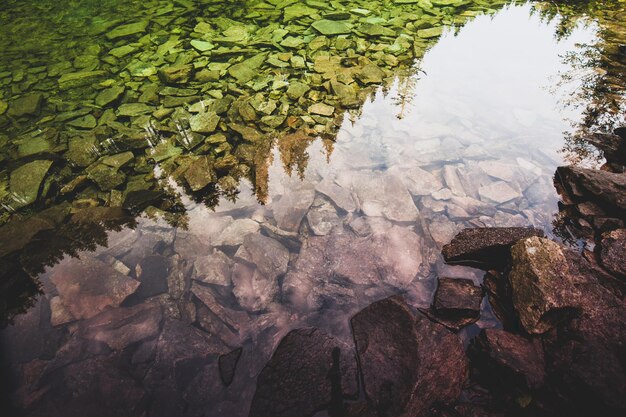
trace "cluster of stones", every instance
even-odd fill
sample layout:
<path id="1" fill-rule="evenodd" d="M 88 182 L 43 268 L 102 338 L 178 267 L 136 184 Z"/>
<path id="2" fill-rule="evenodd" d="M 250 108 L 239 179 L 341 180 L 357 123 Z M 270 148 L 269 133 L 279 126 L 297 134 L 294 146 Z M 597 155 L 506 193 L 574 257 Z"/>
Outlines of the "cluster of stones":
<path id="1" fill-rule="evenodd" d="M 75 48 L 50 57 L 48 66 L 27 62 L 25 67 L 0 73 L 0 124 L 6 133 L 0 134 L 0 199 L 6 208 L 1 221 L 8 221 L 11 211 L 68 200 L 80 205 L 128 206 L 127 195 L 133 191 L 168 188 L 154 178 L 153 168 L 157 164 L 190 192 L 232 194 L 243 176 L 257 182 L 257 164 L 263 165 L 272 139 L 298 132 L 299 139 L 320 135 L 333 138 L 346 108 L 359 108 L 375 86 L 389 82 L 395 70 L 407 69 L 442 32 L 445 25 L 461 23 L 498 4 L 481 5 L 465 0 L 398 0 L 391 9 L 378 2 L 295 2 L 270 0 L 237 7 L 223 16 L 223 5 L 198 9 L 188 2 L 153 1 L 142 3 L 143 10 L 134 10 L 137 22 L 99 21 L 89 29 L 97 43 L 76 42 Z M 8 41 L 7 52 L 17 47 Z M 160 201 L 159 209 L 172 209 Z M 216 199 L 205 195 L 204 199 L 212 203 Z"/>

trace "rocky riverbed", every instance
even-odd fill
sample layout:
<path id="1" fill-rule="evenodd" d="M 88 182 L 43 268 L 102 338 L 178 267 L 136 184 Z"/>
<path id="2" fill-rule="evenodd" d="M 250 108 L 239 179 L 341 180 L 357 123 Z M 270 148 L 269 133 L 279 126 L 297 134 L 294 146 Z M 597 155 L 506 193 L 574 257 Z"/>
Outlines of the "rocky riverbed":
<path id="1" fill-rule="evenodd" d="M 504 95 L 512 80 L 484 84 L 499 94 L 484 97 L 462 87 L 465 82 L 415 86 L 434 73 L 422 58 L 440 42 L 471 36 L 472 21 L 482 28 L 532 22 L 530 34 L 561 33 L 567 22 L 557 25 L 531 6 L 506 6 L 500 1 L 430 0 L 302 2 L 272 0 L 224 5 L 211 1 L 157 0 L 124 4 L 106 0 L 67 12 L 54 2 L 37 2 L 47 18 L 31 20 L 23 3 L 11 2 L 0 13 L 8 21 L 0 58 L 11 70 L 0 73 L 0 279 L 0 349 L 0 400 L 8 405 L 8 415 L 93 416 L 486 416 L 621 415 L 624 410 L 624 207 L 624 130 L 584 136 L 585 144 L 598 146 L 607 163 L 598 171 L 575 166 L 558 168 L 553 187 L 553 171 L 560 164 L 563 123 L 547 110 L 555 104 L 526 86 Z M 538 65 L 546 56 L 579 52 L 578 44 L 597 39 L 570 27 L 573 39 L 525 59 L 524 42 L 511 44 L 497 59 L 516 63 L 487 77 L 510 73 L 537 88 L 524 61 Z M 607 22 L 619 21 L 620 9 L 607 7 L 597 14 Z M 462 45 L 444 66 L 448 70 L 463 61 Z M 547 43 L 539 35 L 529 50 Z M 620 43 L 620 33 L 606 37 Z"/>

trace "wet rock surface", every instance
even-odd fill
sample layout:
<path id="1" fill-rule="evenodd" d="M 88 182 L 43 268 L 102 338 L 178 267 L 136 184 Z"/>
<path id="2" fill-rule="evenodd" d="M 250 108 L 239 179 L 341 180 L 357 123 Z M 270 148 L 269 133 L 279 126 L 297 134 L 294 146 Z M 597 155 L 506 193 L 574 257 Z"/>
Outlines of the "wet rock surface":
<path id="1" fill-rule="evenodd" d="M 474 285 L 473 281 L 469 279 L 452 278 L 439 278 L 437 291 L 435 292 L 434 301 L 432 308 L 434 315 L 443 323 L 447 326 L 457 330 L 478 320 L 480 315 L 480 311 L 483 292 L 481 288 Z"/>

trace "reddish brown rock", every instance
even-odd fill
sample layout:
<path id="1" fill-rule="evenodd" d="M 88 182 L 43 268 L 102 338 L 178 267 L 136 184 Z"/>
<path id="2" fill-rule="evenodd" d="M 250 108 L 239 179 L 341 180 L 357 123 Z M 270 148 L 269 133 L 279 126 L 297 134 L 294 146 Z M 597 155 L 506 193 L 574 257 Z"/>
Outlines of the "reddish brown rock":
<path id="1" fill-rule="evenodd" d="M 481 268 L 482 269 L 501 269 L 510 262 L 510 247 L 520 240 L 533 236 L 544 237 L 543 231 L 533 228 L 511 227 L 495 227 L 493 228 L 481 228 L 465 229 L 455 236 L 451 242 L 443 247 L 442 253 L 446 262 Z"/>
<path id="2" fill-rule="evenodd" d="M 475 322 L 480 318 L 480 307 L 483 293 L 481 288 L 474 285 L 472 279 L 448 278 L 439 278 L 439 285 L 435 294 L 434 302 L 432 308 L 434 314 L 438 320 L 448 327 L 456 330 Z"/>
<path id="3" fill-rule="evenodd" d="M 432 322 L 423 315 L 413 313 L 401 297 L 392 297 L 372 304 L 350 319 L 364 382 L 365 393 L 381 416 L 426 416 L 432 404 L 452 404 L 457 400 L 467 376 L 467 362 L 462 344 L 458 337 L 441 325 Z"/>
<path id="4" fill-rule="evenodd" d="M 604 233 L 602 236 L 602 240 L 600 246 L 600 262 L 609 272 L 622 277 L 626 277 L 626 259 L 623 258 L 626 256 L 626 229 L 619 229 L 611 232 Z"/>
<path id="5" fill-rule="evenodd" d="M 473 347 L 475 353 L 472 363 L 480 369 L 481 375 L 486 384 L 495 384 L 497 388 L 512 390 L 511 389 L 520 388 L 526 390 L 539 388 L 543 385 L 545 376 L 545 365 L 543 352 L 540 343 L 534 343 L 520 336 L 498 329 L 486 329 L 481 332 Z M 500 383 L 504 385 L 499 387 Z"/>
<path id="6" fill-rule="evenodd" d="M 256 390 L 250 410 L 250 417 L 312 417 L 317 411 L 327 408 L 333 400 L 341 402 L 343 397 L 353 397 L 358 393 L 356 362 L 352 348 L 348 345 L 316 328 L 306 328 L 292 331 L 283 338 L 270 360 L 258 376 Z"/>
<path id="7" fill-rule="evenodd" d="M 120 273 L 108 265 L 94 258 L 87 256 L 65 259 L 54 268 L 51 278 L 59 293 L 63 304 L 75 319 L 83 319 L 92 317 L 109 307 L 117 307 L 130 295 L 135 292 L 140 283 L 133 279 Z"/>

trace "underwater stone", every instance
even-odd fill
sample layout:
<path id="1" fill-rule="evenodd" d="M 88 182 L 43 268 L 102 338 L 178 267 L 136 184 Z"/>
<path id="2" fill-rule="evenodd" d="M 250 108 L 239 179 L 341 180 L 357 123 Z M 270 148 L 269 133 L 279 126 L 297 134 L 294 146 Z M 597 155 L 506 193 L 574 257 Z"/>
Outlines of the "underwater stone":
<path id="1" fill-rule="evenodd" d="M 145 32 L 149 21 L 145 20 L 139 22 L 123 25 L 117 27 L 105 35 L 110 40 L 112 40 L 136 34 Z"/>
<path id="2" fill-rule="evenodd" d="M 67 125 L 78 128 L 83 129 L 92 129 L 96 127 L 97 123 L 97 122 L 94 116 L 90 114 L 87 115 L 76 119 L 75 119 L 66 123 Z"/>
<path id="3" fill-rule="evenodd" d="M 41 185 L 53 162 L 48 160 L 37 160 L 23 165 L 12 172 L 10 176 L 10 189 L 17 199 L 10 204 L 14 207 L 23 207 L 31 204 L 36 201 Z"/>
<path id="4" fill-rule="evenodd" d="M 58 83 L 60 89 L 62 90 L 75 88 L 84 86 L 89 85 L 95 82 L 99 79 L 103 77 L 107 74 L 105 71 L 82 71 L 84 72 L 79 72 L 64 74 L 59 78 Z"/>
<path id="5" fill-rule="evenodd" d="M 267 53 L 261 53 L 240 63 L 236 64 L 232 66 L 228 69 L 229 74 L 236 79 L 241 83 L 245 83 L 249 81 L 258 75 L 257 69 L 264 63 L 267 56 Z"/>
<path id="6" fill-rule="evenodd" d="M 211 183 L 215 182 L 216 176 L 211 162 L 208 157 L 204 156 L 194 161 L 184 173 L 184 177 L 187 183 L 192 190 L 193 191 L 198 191 L 204 188 Z"/>
<path id="7" fill-rule="evenodd" d="M 183 84 L 188 83 L 192 75 L 193 69 L 193 65 L 189 64 L 184 65 L 177 65 L 160 69 L 158 72 L 159 77 L 163 82 L 171 84 Z"/>
<path id="8" fill-rule="evenodd" d="M 8 105 L 6 101 L 0 99 L 0 115 L 4 114 L 8 108 Z"/>
<path id="9" fill-rule="evenodd" d="M 32 94 L 27 94 L 17 99 L 12 102 L 8 112 L 8 116 L 19 117 L 30 115 L 36 115 L 39 113 L 40 109 L 43 99 L 43 95 L 40 93 L 30 93 Z"/>
<path id="10" fill-rule="evenodd" d="M 372 63 L 368 63 L 362 67 L 360 71 L 355 76 L 364 84 L 377 84 L 381 83 L 383 78 L 385 74 L 376 64 Z"/>
<path id="11" fill-rule="evenodd" d="M 313 23 L 312 27 L 322 34 L 325 35 L 332 35 L 347 34 L 351 32 L 352 26 L 350 23 L 342 21 L 330 20 L 324 19 Z"/>
<path id="12" fill-rule="evenodd" d="M 334 112 L 335 108 L 332 106 L 328 105 L 324 103 L 315 103 L 308 108 L 308 112 L 312 114 L 315 114 L 325 116 L 331 116 Z"/>
<path id="13" fill-rule="evenodd" d="M 211 111 L 205 111 L 191 117 L 189 120 L 190 127 L 193 132 L 204 133 L 211 133 L 215 131 L 220 120 L 220 118 L 215 112 Z"/>
<path id="14" fill-rule="evenodd" d="M 290 85 L 286 93 L 289 98 L 293 100 L 297 100 L 310 90 L 310 88 L 308 85 L 298 81 L 293 81 Z"/>
<path id="15" fill-rule="evenodd" d="M 432 38 L 440 36 L 443 32 L 444 28 L 443 26 L 438 26 L 440 27 L 434 27 L 426 29 L 421 29 L 417 31 L 418 36 L 421 38 Z"/>
<path id="16" fill-rule="evenodd" d="M 206 41 L 196 40 L 192 40 L 190 43 L 192 47 L 193 47 L 198 50 L 198 51 L 203 52 L 211 50 L 215 48 L 215 46 L 213 43 Z"/>
<path id="17" fill-rule="evenodd" d="M 99 107 L 104 107 L 113 102 L 119 99 L 125 91 L 125 88 L 122 86 L 114 86 L 104 90 L 99 93 L 96 97 L 95 101 L 96 105 L 101 106 Z"/>
<path id="18" fill-rule="evenodd" d="M 117 111 L 117 115 L 124 117 L 134 117 L 150 113 L 154 110 L 154 108 L 145 104 L 141 103 L 126 103 L 119 106 Z"/>

